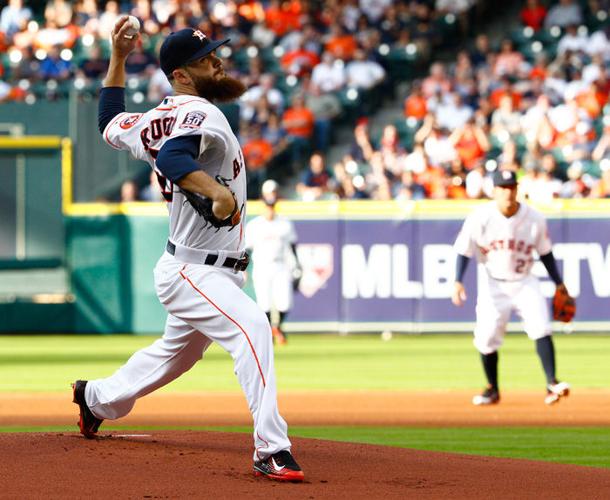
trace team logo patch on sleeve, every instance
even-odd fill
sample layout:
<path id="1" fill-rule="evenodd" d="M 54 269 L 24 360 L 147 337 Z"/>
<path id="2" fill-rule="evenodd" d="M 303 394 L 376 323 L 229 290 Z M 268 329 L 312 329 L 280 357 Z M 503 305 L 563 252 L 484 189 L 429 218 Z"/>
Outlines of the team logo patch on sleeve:
<path id="1" fill-rule="evenodd" d="M 207 115 L 200 111 L 192 111 L 187 114 L 179 128 L 186 129 L 195 129 L 199 128 L 205 119 Z"/>
<path id="2" fill-rule="evenodd" d="M 118 125 L 123 129 L 128 129 L 130 128 L 141 118 L 142 114 L 135 114 L 129 116 L 121 121 Z"/>

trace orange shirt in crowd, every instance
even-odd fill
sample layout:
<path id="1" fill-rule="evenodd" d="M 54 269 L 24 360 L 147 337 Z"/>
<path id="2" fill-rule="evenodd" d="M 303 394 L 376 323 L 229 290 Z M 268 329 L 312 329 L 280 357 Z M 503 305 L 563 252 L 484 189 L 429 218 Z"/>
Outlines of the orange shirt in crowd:
<path id="1" fill-rule="evenodd" d="M 331 38 L 327 43 L 325 47 L 326 51 L 330 52 L 336 58 L 344 60 L 352 59 L 355 51 L 357 48 L 357 40 L 351 35 L 346 34 L 341 36 Z"/>
<path id="2" fill-rule="evenodd" d="M 297 49 L 287 53 L 281 58 L 281 65 L 286 71 L 290 72 L 291 66 L 294 63 L 298 64 L 301 69 L 298 73 L 300 77 L 305 73 L 310 72 L 312 68 L 320 62 L 318 55 L 314 52 L 303 49 Z"/>
<path id="3" fill-rule="evenodd" d="M 309 109 L 303 107 L 301 108 L 290 108 L 285 111 L 282 119 L 284 127 L 288 135 L 290 135 L 305 138 L 309 138 L 313 135 L 315 116 Z"/>
<path id="4" fill-rule="evenodd" d="M 596 93 L 593 88 L 589 88 L 587 91 L 579 93 L 576 97 L 576 101 L 579 107 L 585 110 L 592 119 L 597 118 L 601 112 L 601 107 L 598 101 Z"/>
<path id="5" fill-rule="evenodd" d="M 265 19 L 267 27 L 273 31 L 276 35 L 280 37 L 291 31 L 299 31 L 301 27 L 300 17 L 302 9 L 299 0 L 292 0 L 294 1 L 282 3 L 280 7 L 269 7 L 265 14 Z"/>
<path id="6" fill-rule="evenodd" d="M 262 5 L 259 1 L 255 0 L 245 0 L 238 8 L 238 13 L 247 20 L 252 23 L 256 23 L 259 22 L 265 18 L 265 13 Z"/>
<path id="7" fill-rule="evenodd" d="M 414 94 L 406 98 L 404 108 L 404 113 L 406 117 L 412 117 L 418 120 L 423 120 L 427 113 L 427 105 L 426 100 L 423 96 L 419 96 Z"/>
<path id="8" fill-rule="evenodd" d="M 512 98 L 513 109 L 518 110 L 520 105 L 522 96 L 516 92 L 509 92 L 504 88 L 498 88 L 490 94 L 489 100 L 494 109 L 498 109 L 500 101 L 504 95 L 510 94 Z"/>
<path id="9" fill-rule="evenodd" d="M 254 139 L 246 143 L 243 147 L 243 152 L 248 170 L 252 171 L 264 168 L 272 157 L 273 153 L 273 147 L 269 142 L 262 138 Z"/>
<path id="10" fill-rule="evenodd" d="M 485 156 L 485 152 L 474 134 L 469 134 L 463 133 L 455 146 L 455 149 L 465 167 L 470 171 L 477 161 Z"/>
<path id="11" fill-rule="evenodd" d="M 539 30 L 542 26 L 547 12 L 544 6 L 540 5 L 533 8 L 524 7 L 521 11 L 520 16 L 523 24 L 532 28 L 535 30 Z"/>

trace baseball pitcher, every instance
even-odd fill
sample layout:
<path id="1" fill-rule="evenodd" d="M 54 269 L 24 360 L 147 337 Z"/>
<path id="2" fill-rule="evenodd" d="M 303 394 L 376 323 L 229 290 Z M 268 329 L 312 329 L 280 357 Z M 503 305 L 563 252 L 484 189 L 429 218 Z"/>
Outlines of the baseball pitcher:
<path id="1" fill-rule="evenodd" d="M 474 344 L 480 354 L 488 384 L 483 393 L 473 398 L 473 405 L 486 405 L 498 403 L 500 399 L 498 380 L 498 351 L 502 344 L 506 326 L 512 310 L 516 311 L 522 319 L 525 332 L 536 344 L 536 348 L 546 376 L 547 388 L 545 403 L 551 405 L 569 394 L 570 386 L 565 382 L 559 382 L 556 377 L 555 356 L 551 327 L 546 301 L 541 292 L 539 281 L 531 272 L 534 260 L 538 255 L 556 286 L 556 297 L 554 301 L 554 318 L 570 322 L 575 311 L 573 299 L 569 295 L 558 271 L 544 217 L 537 211 L 525 204 L 517 201 L 517 181 L 514 171 L 502 170 L 494 174 L 494 200 L 480 207 L 467 217 L 454 245 L 457 255 L 456 280 L 451 302 L 460 307 L 467 298 L 463 278 L 470 259 L 474 256 L 484 270 L 479 282 L 476 310 L 476 324 L 474 334 Z"/>
<path id="2" fill-rule="evenodd" d="M 164 335 L 150 346 L 137 352 L 109 378 L 90 381 L 78 380 L 73 385 L 74 401 L 80 408 L 80 432 L 92 439 L 104 419 L 117 419 L 129 413 L 137 399 L 167 384 L 191 368 L 203 355 L 212 342 L 217 342 L 233 357 L 235 372 L 247 399 L 254 420 L 254 474 L 282 481 L 303 481 L 303 472 L 291 455 L 286 423 L 278 412 L 272 338 L 269 323 L 263 311 L 241 290 L 248 261 L 244 248 L 244 226 L 246 195 L 246 171 L 240 146 L 225 117 L 212 102 L 233 100 L 245 92 L 244 84 L 226 74 L 215 50 L 229 40 L 213 41 L 199 30 L 183 29 L 167 36 L 160 50 L 160 63 L 174 90 L 174 96 L 165 98 L 158 106 L 143 114 L 126 112 L 124 102 L 125 60 L 136 44 L 138 37 L 126 37 L 128 25 L 124 16 L 112 32 L 112 53 L 109 70 L 100 95 L 99 126 L 105 141 L 113 148 L 129 151 L 134 157 L 148 162 L 157 174 L 169 210 L 170 230 L 166 247 L 154 270 L 155 292 L 168 313 Z"/>

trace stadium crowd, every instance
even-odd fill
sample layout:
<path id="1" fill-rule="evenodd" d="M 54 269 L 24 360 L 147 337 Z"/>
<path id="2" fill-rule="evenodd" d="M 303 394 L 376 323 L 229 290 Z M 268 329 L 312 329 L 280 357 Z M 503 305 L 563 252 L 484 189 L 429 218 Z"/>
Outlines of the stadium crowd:
<path id="1" fill-rule="evenodd" d="M 231 45 L 219 49 L 229 72 L 247 82 L 248 90 L 239 103 L 239 136 L 250 173 L 250 192 L 255 195 L 264 178 L 285 179 L 300 176 L 295 195 L 307 200 L 328 197 L 386 199 L 477 198 L 489 195 L 489 173 L 498 167 L 519 170 L 525 196 L 536 198 L 610 196 L 610 115 L 608 105 L 610 48 L 607 21 L 608 2 L 561 0 L 548 7 L 537 0 L 526 0 L 519 17 L 524 26 L 513 32 L 496 48 L 483 33 L 477 36 L 472 48 L 459 50 L 452 62 L 433 62 L 424 78 L 412 81 L 404 106 L 405 118 L 384 127 L 381 136 L 372 138 L 367 117 L 373 114 L 386 96 L 394 96 L 397 81 L 413 79 L 413 70 L 430 61 L 437 47 L 463 45 L 474 30 L 473 19 L 483 0 L 329 0 L 214 0 L 50 1 L 43 3 L 9 0 L 0 12 L 0 102 L 11 100 L 33 103 L 38 99 L 59 99 L 76 90 L 79 96 L 95 95 L 108 66 L 110 32 L 118 16 L 128 13 L 139 18 L 142 26 L 141 44 L 127 62 L 129 96 L 136 103 L 159 100 L 172 90 L 157 64 L 156 53 L 164 34 L 189 26 L 200 29 L 213 38 L 231 37 Z M 331 166 L 326 165 L 326 155 L 338 123 L 355 125 L 353 141 L 343 159 Z M 134 182 L 125 183 L 121 199 L 157 199 L 150 185 L 141 192 Z"/>
<path id="2" fill-rule="evenodd" d="M 354 130 L 353 141 L 343 159 L 330 167 L 322 165 L 320 155 L 314 155 L 297 188 L 303 200 L 333 197 L 352 199 L 474 199 L 491 197 L 491 175 L 497 168 L 515 170 L 520 178 L 520 197 L 545 204 L 556 198 L 610 198 L 610 107 L 608 100 L 610 89 L 610 28 L 607 5 L 592 0 L 585 11 L 575 0 L 562 0 L 547 11 L 537 0 L 528 0 L 521 12 L 522 27 L 510 34 L 495 49 L 485 34 L 478 35 L 471 50 L 459 50 L 451 63 L 433 62 L 425 78 L 413 81 L 404 103 L 404 118 L 384 127 L 380 137 L 372 138 L 366 119 L 359 121 Z"/>

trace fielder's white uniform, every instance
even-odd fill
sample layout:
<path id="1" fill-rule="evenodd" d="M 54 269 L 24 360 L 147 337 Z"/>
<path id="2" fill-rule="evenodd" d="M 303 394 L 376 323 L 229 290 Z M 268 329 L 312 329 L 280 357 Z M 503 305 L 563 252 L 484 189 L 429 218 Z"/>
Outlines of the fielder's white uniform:
<path id="1" fill-rule="evenodd" d="M 275 215 L 273 219 L 269 220 L 263 216 L 259 216 L 249 222 L 246 228 L 246 248 L 252 249 L 253 268 L 252 276 L 257 302 L 263 311 L 270 312 L 273 308 L 280 312 L 288 312 L 293 306 L 293 297 L 292 274 L 296 264 L 292 249 L 292 245 L 296 244 L 297 236 L 292 222 L 285 218 Z"/>
<path id="2" fill-rule="evenodd" d="M 454 245 L 456 253 L 469 257 L 475 256 L 484 271 L 479 277 L 474 338 L 475 347 L 483 354 L 489 354 L 498 350 L 502 343 L 506 325 L 514 308 L 523 320 L 524 330 L 530 338 L 534 340 L 551 334 L 551 327 L 546 300 L 541 292 L 539 280 L 530 273 L 536 256 L 548 254 L 552 249 L 545 219 L 542 214 L 521 202 L 518 211 L 511 217 L 507 218 L 498 209 L 493 201 L 479 207 L 467 217 Z"/>
<path id="3" fill-rule="evenodd" d="M 154 168 L 156 153 L 168 139 L 188 135 L 201 135 L 199 164 L 205 172 L 223 182 L 234 192 L 242 214 L 242 223 L 231 230 L 227 226 L 218 230 L 208 227 L 174 185 L 166 179 L 160 178 L 170 214 L 170 240 L 175 246 L 174 256 L 166 251 L 159 260 L 154 271 L 156 292 L 168 315 L 164 335 L 150 346 L 134 354 L 127 363 L 109 378 L 91 381 L 86 386 L 86 401 L 93 414 L 98 418 L 115 419 L 125 415 L 132 409 L 136 399 L 165 385 L 187 371 L 201 358 L 213 340 L 221 345 L 233 358 L 235 371 L 245 395 L 254 420 L 255 460 L 261 460 L 281 450 L 290 449 L 286 423 L 278 412 L 272 338 L 267 318 L 257 305 L 241 289 L 244 283 L 243 273 L 221 266 L 226 258 L 238 258 L 243 255 L 246 190 L 246 173 L 241 148 L 226 119 L 219 109 L 203 98 L 182 95 L 165 99 L 158 107 L 143 114 L 121 113 L 110 122 L 104 132 L 104 140 L 114 148 L 128 150 L 134 157 L 146 161 Z M 218 255 L 214 265 L 203 265 L 209 254 Z"/>

